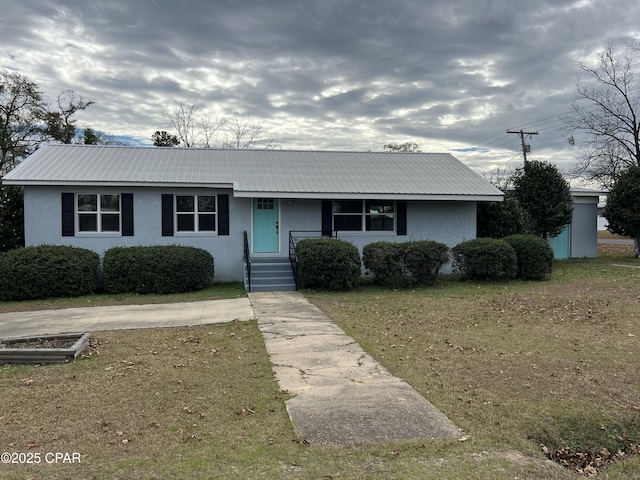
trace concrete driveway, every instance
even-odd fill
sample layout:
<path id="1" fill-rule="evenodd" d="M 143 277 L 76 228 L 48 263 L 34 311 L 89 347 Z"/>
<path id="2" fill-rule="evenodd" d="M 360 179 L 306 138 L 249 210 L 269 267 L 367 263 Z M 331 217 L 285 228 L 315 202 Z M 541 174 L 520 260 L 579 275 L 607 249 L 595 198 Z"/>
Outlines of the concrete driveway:
<path id="1" fill-rule="evenodd" d="M 87 332 L 106 330 L 181 326 L 222 323 L 234 320 L 243 321 L 256 319 L 249 299 L 245 297 L 236 299 L 192 302 L 173 304 L 157 304 L 75 308 L 26 312 L 0 313 L 0 337 L 40 335 L 70 332 Z"/>

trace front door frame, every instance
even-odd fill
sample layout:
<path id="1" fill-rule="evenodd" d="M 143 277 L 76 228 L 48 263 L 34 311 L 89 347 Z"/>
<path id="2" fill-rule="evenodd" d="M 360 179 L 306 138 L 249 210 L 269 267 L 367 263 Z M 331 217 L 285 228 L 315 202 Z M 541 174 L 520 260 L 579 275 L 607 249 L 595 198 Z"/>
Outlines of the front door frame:
<path id="1" fill-rule="evenodd" d="M 281 244 L 280 239 L 280 201 L 276 198 L 260 198 L 252 198 L 252 217 L 251 221 L 252 229 L 252 252 L 260 254 L 276 254 L 280 253 Z M 259 221 L 262 214 L 263 222 Z M 264 208 L 270 206 L 274 208 Z"/>

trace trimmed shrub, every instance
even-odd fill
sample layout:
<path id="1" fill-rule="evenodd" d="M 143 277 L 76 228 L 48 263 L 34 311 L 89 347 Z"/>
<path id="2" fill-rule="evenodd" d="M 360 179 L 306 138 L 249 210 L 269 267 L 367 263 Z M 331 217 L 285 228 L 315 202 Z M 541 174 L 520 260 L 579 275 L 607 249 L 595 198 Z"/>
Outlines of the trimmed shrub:
<path id="1" fill-rule="evenodd" d="M 434 284 L 441 268 L 449 259 L 449 248 L 444 244 L 434 241 L 424 240 L 426 241 L 394 242 L 376 242 L 366 245 L 363 249 L 363 262 L 365 267 L 372 275 L 375 283 L 386 287 L 397 288 L 409 287 L 417 285 L 424 286 Z"/>
<path id="2" fill-rule="evenodd" d="M 361 273 L 361 261 L 358 249 L 351 243 L 343 240 L 326 238 L 309 238 L 299 241 L 296 248 L 298 256 L 298 280 L 300 288 L 309 288 L 336 291 L 353 289 L 357 286 Z"/>
<path id="3" fill-rule="evenodd" d="M 202 249 L 193 247 L 172 245 L 166 246 L 115 247 L 105 252 L 103 269 L 104 275 L 104 289 L 110 293 L 167 294 L 201 290 L 213 281 L 214 273 L 214 260 L 210 253 Z"/>
<path id="4" fill-rule="evenodd" d="M 554 255 L 552 247 L 541 237 L 534 235 L 529 235 L 519 234 L 505 237 L 503 240 L 510 244 L 516 253 L 518 270 L 517 276 L 522 279 L 529 280 L 543 280 L 549 277 L 552 270 Z"/>
<path id="5" fill-rule="evenodd" d="M 517 259 L 515 250 L 508 243 L 501 239 L 485 238 L 478 238 L 461 243 L 452 249 L 455 268 L 460 271 L 464 279 L 485 280 L 491 280 L 515 278 L 517 271 Z"/>
<path id="6" fill-rule="evenodd" d="M 411 241 L 404 244 L 406 268 L 414 280 L 417 285 L 433 285 L 437 279 L 440 270 L 443 265 L 449 261 L 449 249 L 447 245 L 434 241 L 425 240 L 421 241 Z"/>
<path id="7" fill-rule="evenodd" d="M 401 288 L 410 286 L 410 281 L 404 259 L 404 250 L 401 243 L 387 242 L 373 242 L 363 247 L 362 256 L 362 260 L 365 268 L 372 276 L 375 283 L 382 286 L 393 288 Z"/>
<path id="8" fill-rule="evenodd" d="M 0 300 L 19 300 L 88 295 L 95 292 L 98 286 L 99 255 L 92 251 L 81 248 L 65 246 L 42 245 L 22 248 L 13 250 L 0 254 Z"/>

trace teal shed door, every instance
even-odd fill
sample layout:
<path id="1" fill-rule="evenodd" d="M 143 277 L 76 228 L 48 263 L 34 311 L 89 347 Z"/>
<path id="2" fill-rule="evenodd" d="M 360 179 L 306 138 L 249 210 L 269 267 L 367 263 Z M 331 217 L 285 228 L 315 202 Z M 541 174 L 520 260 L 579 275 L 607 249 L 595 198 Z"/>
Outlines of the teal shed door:
<path id="1" fill-rule="evenodd" d="M 253 249 L 254 253 L 277 253 L 279 249 L 279 200 L 266 198 L 253 198 Z"/>
<path id="2" fill-rule="evenodd" d="M 552 237 L 551 241 L 551 245 L 553 249 L 554 253 L 554 258 L 559 259 L 566 259 L 570 258 L 570 243 L 571 239 L 570 230 L 570 225 L 566 225 L 560 234 L 556 237 Z"/>

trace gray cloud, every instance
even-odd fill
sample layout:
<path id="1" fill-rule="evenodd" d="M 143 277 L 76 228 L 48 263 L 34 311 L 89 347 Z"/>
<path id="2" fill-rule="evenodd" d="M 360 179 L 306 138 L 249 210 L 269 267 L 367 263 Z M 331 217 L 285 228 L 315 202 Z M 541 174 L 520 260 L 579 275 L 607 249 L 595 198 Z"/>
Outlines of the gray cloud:
<path id="1" fill-rule="evenodd" d="M 38 82 L 52 98 L 67 88 L 95 102 L 78 120 L 107 132 L 149 142 L 151 133 L 165 126 L 161 108 L 175 100 L 198 99 L 201 111 L 226 116 L 247 114 L 260 121 L 281 148 L 381 150 L 383 143 L 413 141 L 427 151 L 452 151 L 477 170 L 487 170 L 519 157 L 519 139 L 504 132 L 527 124 L 542 131 L 531 143 L 536 153 L 567 166 L 575 156 L 560 133 L 557 116 L 568 111 L 575 92 L 576 60 L 589 58 L 611 40 L 619 44 L 638 39 L 640 6 L 635 1 L 575 0 L 468 0 L 459 2 L 412 0 L 271 0 L 202 0 L 134 2 L 127 1 L 87 2 L 80 0 L 0 0 L 0 31 L 4 32 L 0 52 L 0 67 L 16 69 Z"/>

